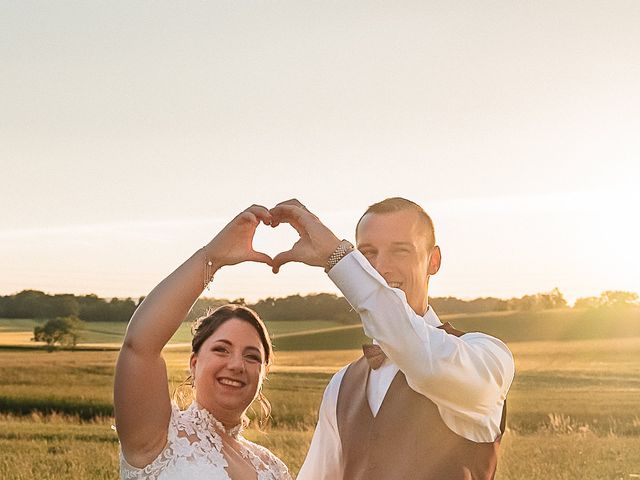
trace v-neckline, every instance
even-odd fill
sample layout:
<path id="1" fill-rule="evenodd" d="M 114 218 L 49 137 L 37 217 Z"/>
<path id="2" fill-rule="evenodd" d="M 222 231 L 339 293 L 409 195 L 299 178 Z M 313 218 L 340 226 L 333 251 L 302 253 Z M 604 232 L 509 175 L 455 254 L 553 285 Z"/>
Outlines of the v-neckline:
<path id="1" fill-rule="evenodd" d="M 372 370 L 367 364 L 367 372 L 364 384 L 364 401 L 367 407 L 367 411 L 371 418 L 375 420 L 381 413 L 387 399 L 388 395 L 398 378 L 398 375 L 402 372 L 398 369 L 388 387 L 385 393 L 378 409 L 377 414 L 374 414 L 372 410 L 369 402 L 368 393 L 368 387 L 371 374 Z"/>

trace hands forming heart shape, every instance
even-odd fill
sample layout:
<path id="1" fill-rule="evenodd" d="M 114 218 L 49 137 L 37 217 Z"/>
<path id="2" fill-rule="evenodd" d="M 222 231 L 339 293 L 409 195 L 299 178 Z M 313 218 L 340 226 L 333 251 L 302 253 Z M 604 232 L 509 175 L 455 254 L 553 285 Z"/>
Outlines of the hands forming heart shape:
<path id="1" fill-rule="evenodd" d="M 271 209 L 258 205 L 253 205 L 242 212 L 226 225 L 206 247 L 208 258 L 212 260 L 215 269 L 228 265 L 233 265 L 246 261 L 264 263 L 272 267 L 273 273 L 277 273 L 282 265 L 291 262 L 299 262 L 314 266 L 325 266 L 330 255 L 337 247 L 341 240 L 314 215 L 310 212 L 296 198 L 280 203 Z M 253 240 L 257 227 L 261 222 L 274 228 L 283 223 L 291 225 L 297 232 L 300 237 L 289 250 L 278 253 L 274 258 L 264 253 L 255 251 L 253 247 Z"/>

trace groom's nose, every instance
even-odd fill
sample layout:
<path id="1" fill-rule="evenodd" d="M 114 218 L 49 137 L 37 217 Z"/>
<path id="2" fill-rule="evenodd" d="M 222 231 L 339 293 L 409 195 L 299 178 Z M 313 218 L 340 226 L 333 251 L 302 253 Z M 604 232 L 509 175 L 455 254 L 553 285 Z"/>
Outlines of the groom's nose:
<path id="1" fill-rule="evenodd" d="M 370 262 L 376 271 L 382 276 L 386 278 L 387 275 L 392 272 L 392 264 L 389 255 L 379 252 L 374 258 L 370 260 Z"/>

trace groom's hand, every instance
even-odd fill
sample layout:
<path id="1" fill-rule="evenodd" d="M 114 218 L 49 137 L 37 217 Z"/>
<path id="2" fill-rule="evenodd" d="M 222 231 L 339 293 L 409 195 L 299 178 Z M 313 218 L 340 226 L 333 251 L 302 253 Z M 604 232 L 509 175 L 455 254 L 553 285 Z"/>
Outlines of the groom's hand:
<path id="1" fill-rule="evenodd" d="M 325 267 L 331 254 L 336 250 L 341 241 L 318 218 L 296 199 L 282 202 L 270 210 L 272 221 L 271 226 L 275 227 L 281 223 L 289 223 L 298 233 L 300 238 L 290 250 L 278 254 L 273 260 L 273 273 L 277 273 L 282 265 L 292 261 L 304 263 L 311 266 Z"/>

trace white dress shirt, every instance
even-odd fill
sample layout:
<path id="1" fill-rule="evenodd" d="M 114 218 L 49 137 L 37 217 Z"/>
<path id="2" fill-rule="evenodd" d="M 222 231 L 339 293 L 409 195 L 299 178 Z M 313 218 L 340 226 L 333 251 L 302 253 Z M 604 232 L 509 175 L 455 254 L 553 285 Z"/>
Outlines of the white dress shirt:
<path id="1" fill-rule="evenodd" d="M 398 370 L 402 370 L 410 387 L 435 403 L 445 424 L 458 435 L 476 442 L 492 442 L 499 436 L 503 404 L 514 376 L 514 362 L 508 347 L 498 339 L 482 333 L 468 333 L 458 338 L 436 327 L 442 324 L 430 306 L 423 317 L 416 314 L 407 303 L 405 292 L 390 287 L 359 251 L 355 250 L 339 261 L 329 272 L 329 276 L 362 319 L 365 334 L 379 344 L 388 357 L 379 369 L 371 371 L 367 387 L 367 399 L 372 412 L 376 416 L 390 385 Z M 318 421 L 308 453 L 297 480 L 339 480 L 343 478 L 342 454 L 336 416 L 336 406 L 340 384 L 347 366 L 333 376 L 325 390 L 320 408 Z"/>

